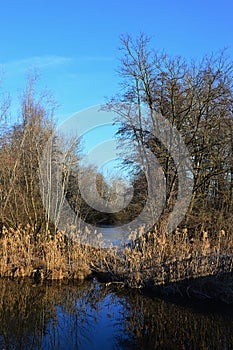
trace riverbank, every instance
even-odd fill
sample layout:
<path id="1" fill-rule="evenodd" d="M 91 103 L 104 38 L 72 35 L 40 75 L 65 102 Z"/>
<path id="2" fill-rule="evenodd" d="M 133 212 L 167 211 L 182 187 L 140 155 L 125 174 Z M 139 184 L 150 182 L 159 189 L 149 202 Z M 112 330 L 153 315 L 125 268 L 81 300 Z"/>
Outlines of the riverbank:
<path id="1" fill-rule="evenodd" d="M 144 289 L 144 293 L 151 296 L 155 296 L 164 298 L 173 302 L 186 302 L 194 301 L 207 303 L 211 304 L 222 303 L 220 304 L 231 305 L 233 308 L 233 272 L 228 273 L 224 273 L 216 275 L 183 280 L 181 281 L 158 286 L 152 283 L 148 283 Z"/>
<path id="2" fill-rule="evenodd" d="M 0 239 L 0 277 L 20 278 L 29 277 L 36 281 L 49 280 L 82 280 L 96 277 L 105 284 L 118 284 L 127 288 L 142 290 L 157 295 L 174 298 L 220 301 L 229 304 L 233 304 L 233 246 L 231 238 L 222 230 L 217 238 L 209 238 L 207 233 L 200 238 L 190 240 L 186 229 L 168 237 L 163 236 L 157 232 L 151 232 L 141 236 L 138 240 L 123 248 L 115 247 L 105 248 L 100 234 L 95 234 L 95 247 L 87 244 L 90 232 L 85 231 L 82 243 L 67 238 L 63 232 L 57 232 L 53 235 L 37 236 L 36 241 L 33 230 L 29 227 L 16 230 L 3 228 L 2 235 Z M 93 242 L 93 235 L 90 240 Z"/>

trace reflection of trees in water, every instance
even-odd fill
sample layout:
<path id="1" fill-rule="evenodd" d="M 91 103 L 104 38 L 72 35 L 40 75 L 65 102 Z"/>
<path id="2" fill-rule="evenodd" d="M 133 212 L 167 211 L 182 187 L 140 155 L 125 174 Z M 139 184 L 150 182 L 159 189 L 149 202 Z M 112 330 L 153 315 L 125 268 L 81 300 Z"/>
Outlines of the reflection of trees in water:
<path id="1" fill-rule="evenodd" d="M 124 310 L 125 328 L 127 329 L 129 337 L 126 341 L 120 343 L 123 348 L 128 349 L 178 349 L 195 349 L 212 350 L 233 349 L 233 315 L 224 316 L 217 313 L 202 313 L 190 308 L 186 308 L 158 299 L 154 299 L 143 297 L 137 293 L 124 298 Z"/>
<path id="2" fill-rule="evenodd" d="M 20 349 L 29 348 L 30 344 L 40 344 L 46 326 L 51 318 L 56 318 L 56 311 L 52 302 L 49 298 L 46 289 L 37 288 L 33 288 L 31 284 L 22 281 L 18 283 L 11 281 L 0 280 L 0 329 L 2 348 L 12 349 L 16 347 Z"/>
<path id="3" fill-rule="evenodd" d="M 87 309 L 98 312 L 98 306 L 101 300 L 98 288 L 91 288 L 89 283 L 67 285 L 56 283 L 52 283 L 52 285 L 33 285 L 30 281 L 20 280 L 22 281 L 0 280 L 0 349 L 56 349 L 61 341 L 63 342 L 67 341 L 67 348 L 69 348 L 69 343 L 76 344 L 75 349 L 82 340 L 91 341 L 88 337 L 91 331 L 91 325 L 93 321 L 91 313 L 87 315 Z"/>
<path id="4" fill-rule="evenodd" d="M 97 329 L 100 333 L 101 322 L 106 325 L 116 349 L 215 349 L 233 349 L 233 324 L 232 317 L 227 319 L 219 315 L 195 313 L 191 310 L 156 299 L 150 299 L 139 294 L 121 289 L 111 289 L 94 282 L 74 283 L 65 285 L 64 283 L 53 283 L 49 285 L 33 285 L 31 281 L 18 281 L 0 280 L 0 349 L 70 349 L 91 349 L 94 344 L 98 349 Z"/>

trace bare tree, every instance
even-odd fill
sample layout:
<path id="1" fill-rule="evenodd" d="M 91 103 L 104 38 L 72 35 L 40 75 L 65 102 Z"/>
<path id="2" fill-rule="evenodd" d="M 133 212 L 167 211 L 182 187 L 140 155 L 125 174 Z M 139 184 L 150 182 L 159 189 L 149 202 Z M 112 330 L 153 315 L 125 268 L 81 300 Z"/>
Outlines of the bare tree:
<path id="1" fill-rule="evenodd" d="M 170 57 L 163 52 L 159 53 L 151 48 L 150 39 L 145 34 L 141 34 L 136 40 L 128 35 L 121 37 L 121 61 L 119 73 L 122 78 L 122 93 L 109 101 L 108 107 L 116 112 L 121 125 L 118 132 L 121 144 L 128 143 L 128 149 L 134 152 L 134 158 L 127 157 L 125 164 L 136 169 L 141 168 L 148 179 L 148 167 L 149 159 L 146 150 L 149 149 L 158 159 L 164 174 L 166 185 L 166 198 L 162 217 L 166 220 L 166 216 L 172 211 L 177 197 L 179 179 L 178 178 L 177 167 L 172 156 L 172 147 L 176 147 L 179 154 L 178 144 L 174 146 L 174 140 L 169 133 L 165 136 L 170 140 L 168 148 L 154 136 L 152 130 L 158 130 L 156 113 L 160 113 L 173 126 L 178 130 L 187 145 L 193 165 L 190 169 L 194 183 L 194 188 L 190 208 L 186 216 L 186 224 L 204 226 L 212 225 L 211 221 L 223 225 L 232 208 L 232 112 L 233 92 L 232 88 L 233 74 L 233 64 L 227 57 L 224 51 L 219 54 L 204 57 L 200 62 L 188 62 L 180 57 Z M 149 116 L 143 119 L 143 109 L 144 105 L 150 111 Z M 126 102 L 125 112 L 119 102 Z M 137 105 L 136 111 L 131 107 L 132 103 Z"/>
<path id="2" fill-rule="evenodd" d="M 16 228 L 20 225 L 24 226 L 28 224 L 32 227 L 35 233 L 40 231 L 44 220 L 44 213 L 41 201 L 40 194 L 38 176 L 38 168 L 39 160 L 42 154 L 44 145 L 53 129 L 52 115 L 54 106 L 48 95 L 42 94 L 36 98 L 34 90 L 36 81 L 31 77 L 28 82 L 27 88 L 22 99 L 22 121 L 18 124 L 11 126 L 4 136 L 5 143 L 1 150 L 5 159 L 5 168 L 1 175 L 1 180 L 5 181 L 3 187 L 4 194 L 2 198 L 3 200 L 1 208 L 1 219 L 4 224 L 11 227 Z"/>

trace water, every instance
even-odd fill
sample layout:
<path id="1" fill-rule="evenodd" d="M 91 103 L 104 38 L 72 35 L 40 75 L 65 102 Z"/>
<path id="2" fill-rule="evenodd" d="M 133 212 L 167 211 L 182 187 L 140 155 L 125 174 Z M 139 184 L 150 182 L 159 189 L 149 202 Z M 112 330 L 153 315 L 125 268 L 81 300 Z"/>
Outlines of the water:
<path id="1" fill-rule="evenodd" d="M 118 228 L 116 225 L 116 227 L 108 225 L 106 225 L 98 229 L 98 233 L 99 232 L 104 236 L 102 236 L 104 243 L 106 247 L 110 247 L 111 245 L 115 247 L 118 246 L 124 246 L 124 245 L 129 243 L 129 236 L 130 232 L 127 232 L 119 226 Z"/>
<path id="2" fill-rule="evenodd" d="M 214 350 L 233 349 L 233 311 L 229 308 L 219 310 L 202 308 L 196 309 L 172 304 L 159 299 L 146 297 L 136 292 L 114 287 L 108 287 L 95 281 L 89 281 L 81 283 L 76 282 L 67 284 L 55 282 L 45 285 L 34 284 L 27 280 L 22 281 L 0 280 L 0 350 L 17 349 L 25 350 L 30 349 L 88 350 L 135 349 L 165 349 L 169 350 L 193 349 Z"/>

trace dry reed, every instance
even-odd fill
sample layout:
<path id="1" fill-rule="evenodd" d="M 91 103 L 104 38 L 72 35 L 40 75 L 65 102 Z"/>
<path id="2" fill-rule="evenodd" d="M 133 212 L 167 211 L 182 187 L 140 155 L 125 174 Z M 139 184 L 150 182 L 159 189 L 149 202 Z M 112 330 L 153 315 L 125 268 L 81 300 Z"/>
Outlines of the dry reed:
<path id="1" fill-rule="evenodd" d="M 187 229 L 179 230 L 169 236 L 161 235 L 157 231 L 145 233 L 141 230 L 139 238 L 122 248 L 116 247 L 105 248 L 100 234 L 94 233 L 96 241 L 95 248 L 87 243 L 90 232 L 86 230 L 82 244 L 69 238 L 60 230 L 53 235 L 37 235 L 35 240 L 33 229 L 28 225 L 25 229 L 20 227 L 16 230 L 4 228 L 0 240 L 0 276 L 17 277 L 33 276 L 40 279 L 61 279 L 65 278 L 78 279 L 84 279 L 93 273 L 105 275 L 108 281 L 121 281 L 128 286 L 138 288 L 143 287 L 152 281 L 155 286 L 203 276 L 216 275 L 226 272 L 232 272 L 233 262 L 233 244 L 232 237 L 223 230 L 220 231 L 218 237 L 213 238 L 206 232 L 202 232 L 201 237 L 191 237 Z"/>

